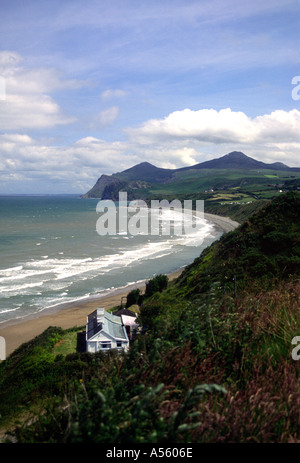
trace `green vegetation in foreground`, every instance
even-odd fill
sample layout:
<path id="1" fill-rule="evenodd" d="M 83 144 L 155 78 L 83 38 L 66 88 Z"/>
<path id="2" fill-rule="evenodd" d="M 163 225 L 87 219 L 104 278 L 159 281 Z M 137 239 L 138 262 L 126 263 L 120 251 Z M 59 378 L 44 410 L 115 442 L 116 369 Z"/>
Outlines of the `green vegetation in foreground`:
<path id="1" fill-rule="evenodd" d="M 102 442 L 120 444 L 139 442 L 163 443 L 222 442 L 300 442 L 299 423 L 300 398 L 299 363 L 291 358 L 293 336 L 300 336 L 300 314 L 299 310 L 300 290 L 300 192 L 291 192 L 279 196 L 245 221 L 238 229 L 225 235 L 202 253 L 182 274 L 178 279 L 169 283 L 167 288 L 144 299 L 140 314 L 140 322 L 148 326 L 146 333 L 137 337 L 127 355 L 113 352 L 91 354 L 75 352 L 65 355 L 56 351 L 70 333 L 52 326 L 40 336 L 22 346 L 0 365 L 0 410 L 4 429 L 13 424 L 12 417 L 19 416 L 20 424 L 13 432 L 13 439 L 18 442 Z"/>

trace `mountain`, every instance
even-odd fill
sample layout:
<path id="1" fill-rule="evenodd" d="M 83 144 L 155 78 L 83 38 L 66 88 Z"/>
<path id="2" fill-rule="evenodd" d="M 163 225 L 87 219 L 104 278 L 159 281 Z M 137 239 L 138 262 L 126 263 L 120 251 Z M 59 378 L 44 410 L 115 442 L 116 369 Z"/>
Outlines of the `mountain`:
<path id="1" fill-rule="evenodd" d="M 212 174 L 216 171 L 233 170 L 246 171 L 248 177 L 251 172 L 269 170 L 281 172 L 300 172 L 300 168 L 291 168 L 282 163 L 278 162 L 268 164 L 254 159 L 241 152 L 234 151 L 219 158 L 189 166 L 175 169 L 166 169 L 157 167 L 148 162 L 143 162 L 121 172 L 115 173 L 111 175 L 101 175 L 94 186 L 86 193 L 81 197 L 86 198 L 117 199 L 118 193 L 121 189 L 128 191 L 128 199 L 136 199 L 138 195 L 141 200 L 141 192 L 149 195 L 149 191 L 160 189 L 158 185 L 164 185 L 184 181 L 188 178 L 198 179 L 203 177 L 205 173 L 207 178 L 211 173 L 205 171 L 209 170 Z M 179 189 L 176 186 L 176 191 L 180 191 L 180 185 L 178 185 Z"/>
<path id="2" fill-rule="evenodd" d="M 93 188 L 86 193 L 82 198 L 90 198 L 111 199 L 111 193 L 116 190 L 120 191 L 122 188 L 131 189 L 131 188 L 136 189 L 147 186 L 151 183 L 157 184 L 158 183 L 163 183 L 169 180 L 173 177 L 176 170 L 159 168 L 148 162 L 142 162 L 130 168 L 118 173 L 113 174 L 109 176 L 104 174 L 99 178 Z"/>
<path id="3" fill-rule="evenodd" d="M 137 179 L 149 182 L 156 182 L 165 181 L 173 176 L 174 170 L 168 169 L 159 168 L 148 162 L 143 162 L 128 169 L 117 175 L 125 179 L 126 178 L 129 180 L 135 180 Z"/>
<path id="4" fill-rule="evenodd" d="M 241 152 L 234 151 L 230 153 L 219 158 L 208 161 L 198 164 L 193 167 L 195 169 L 258 169 L 288 170 L 289 167 L 281 163 L 266 164 L 266 163 L 256 160 L 248 156 Z"/>

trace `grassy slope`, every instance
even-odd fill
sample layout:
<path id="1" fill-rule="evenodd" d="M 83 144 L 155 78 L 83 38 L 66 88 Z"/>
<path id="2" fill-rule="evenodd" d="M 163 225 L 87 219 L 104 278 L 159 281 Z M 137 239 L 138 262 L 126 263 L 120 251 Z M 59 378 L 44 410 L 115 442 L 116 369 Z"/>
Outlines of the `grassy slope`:
<path id="1" fill-rule="evenodd" d="M 170 201 L 174 199 L 178 199 L 183 202 L 186 198 L 194 200 L 199 199 L 205 201 L 205 211 L 211 213 L 226 216 L 241 222 L 258 209 L 269 200 L 275 198 L 281 194 L 281 190 L 288 191 L 288 188 L 296 188 L 300 179 L 300 173 L 296 172 L 268 170 L 256 171 L 237 169 L 233 170 L 219 169 L 205 169 L 197 171 L 190 170 L 188 171 L 178 172 L 174 179 L 166 183 L 154 184 L 149 185 L 145 188 L 135 189 L 127 188 L 129 201 L 135 198 L 144 199 L 150 204 L 151 199 L 166 199 Z M 115 200 L 118 198 L 119 189 L 116 187 L 109 192 Z"/>
<path id="2" fill-rule="evenodd" d="M 252 215 L 265 205 L 267 204 L 268 200 L 262 199 L 263 200 L 258 200 L 251 202 L 248 204 L 230 204 L 229 200 L 226 204 L 221 204 L 218 202 L 213 201 L 209 202 L 205 202 L 205 212 L 231 218 L 231 219 L 236 221 L 242 224 L 248 217 Z"/>
<path id="3" fill-rule="evenodd" d="M 248 278 L 258 278 L 266 280 L 276 277 L 285 278 L 296 273 L 300 267 L 300 244 L 299 240 L 300 232 L 299 222 L 300 202 L 300 193 L 293 192 L 282 196 L 264 206 L 255 214 L 249 218 L 236 230 L 227 234 L 217 243 L 208 248 L 204 252 L 184 273 L 180 279 L 184 281 L 190 280 L 188 286 L 192 291 L 197 285 L 197 278 L 201 278 L 201 285 L 208 285 L 211 279 L 221 281 L 224 285 L 227 279 L 232 279 L 234 275 L 242 281 Z M 191 284 L 191 277 L 196 273 L 195 282 Z"/>
<path id="4" fill-rule="evenodd" d="M 148 327 L 148 332 L 136 340 L 127 356 L 100 354 L 76 354 L 54 357 L 54 347 L 64 335 L 62 331 L 53 328 L 21 348 L 0 365 L 0 414 L 8 419 L 20 405 L 27 410 L 42 403 L 43 407 L 31 426 L 21 426 L 14 435 L 19 442 L 109 442 L 113 443 L 150 442 L 300 442 L 299 428 L 300 408 L 299 364 L 291 358 L 291 339 L 300 333 L 300 317 L 299 310 L 300 288 L 299 279 L 300 193 L 293 192 L 278 198 L 248 220 L 236 230 L 226 235 L 202 253 L 169 288 L 145 301 L 141 311 L 141 319 Z M 237 276 L 237 292 L 235 296 L 233 275 Z"/>
<path id="5" fill-rule="evenodd" d="M 289 187 L 296 186 L 300 178 L 300 172 L 288 171 L 283 171 L 268 169 L 256 169 L 252 170 L 246 169 L 190 169 L 177 172 L 170 177 L 167 176 L 163 181 L 157 176 L 156 169 L 147 169 L 147 175 L 140 173 L 140 179 L 138 172 L 129 174 L 127 172 L 116 174 L 112 177 L 117 183 L 108 186 L 105 192 L 105 198 L 109 198 L 114 200 L 118 200 L 119 191 L 127 191 L 129 199 L 151 199 L 154 197 L 162 199 L 171 198 L 178 198 L 178 192 L 185 196 L 191 194 L 195 195 L 203 193 L 207 190 L 214 189 L 214 193 L 211 199 L 220 195 L 234 194 L 233 200 L 244 200 L 269 199 L 275 195 L 285 182 L 289 183 Z M 93 197 L 101 196 L 103 191 L 99 192 L 96 184 L 93 190 Z"/>

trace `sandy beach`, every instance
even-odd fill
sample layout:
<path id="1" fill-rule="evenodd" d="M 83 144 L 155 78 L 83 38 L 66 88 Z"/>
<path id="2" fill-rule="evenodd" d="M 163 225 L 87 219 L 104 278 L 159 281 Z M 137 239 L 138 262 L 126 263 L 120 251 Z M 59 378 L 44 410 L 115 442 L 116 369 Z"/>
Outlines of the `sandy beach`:
<path id="1" fill-rule="evenodd" d="M 85 325 L 87 315 L 100 306 L 108 309 L 120 305 L 122 297 L 126 296 L 132 289 L 138 288 L 144 290 L 146 281 L 132 284 L 124 288 L 120 288 L 114 289 L 105 294 L 92 298 L 78 302 L 73 302 L 61 305 L 57 307 L 46 309 L 36 314 L 22 318 L 0 323 L 0 336 L 4 337 L 6 344 L 6 356 L 10 355 L 16 348 L 40 334 L 50 326 L 57 326 L 66 329 L 78 326 L 79 327 Z M 239 223 L 228 218 L 205 213 L 205 219 L 215 224 L 221 230 L 226 233 L 238 227 Z M 170 281 L 178 277 L 184 268 L 182 268 L 168 275 Z"/>

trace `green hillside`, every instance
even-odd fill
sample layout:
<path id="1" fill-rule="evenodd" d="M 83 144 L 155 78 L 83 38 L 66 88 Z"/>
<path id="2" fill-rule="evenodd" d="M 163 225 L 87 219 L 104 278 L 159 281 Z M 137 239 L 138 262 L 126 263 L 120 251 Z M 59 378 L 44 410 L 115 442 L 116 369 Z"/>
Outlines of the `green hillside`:
<path id="1" fill-rule="evenodd" d="M 259 278 L 261 282 L 275 278 L 284 279 L 297 273 L 300 269 L 300 229 L 299 225 L 300 217 L 300 193 L 290 193 L 281 196 L 264 206 L 254 215 L 249 218 L 236 230 L 227 234 L 217 243 L 206 249 L 198 259 L 184 271 L 180 279 L 191 291 L 202 291 L 202 287 L 209 285 L 212 279 L 224 285 L 235 276 L 242 286 L 246 285 L 248 279 Z"/>
<path id="2" fill-rule="evenodd" d="M 299 362 L 292 358 L 292 339 L 300 334 L 300 192 L 294 191 L 281 195 L 265 205 L 234 231 L 224 235 L 189 265 L 178 279 L 168 284 L 167 288 L 144 298 L 139 319 L 145 330 L 134 342 L 127 354 L 107 353 L 90 354 L 76 352 L 65 354 L 56 349 L 66 339 L 70 339 L 70 333 L 54 327 L 20 348 L 0 365 L 0 407 L 2 434 L 10 428 L 12 434 L 1 439 L 16 442 L 91 442 L 125 444 L 143 442 L 156 443 L 231 442 L 240 443 L 300 442 L 299 421 L 300 397 Z"/>
<path id="3" fill-rule="evenodd" d="M 248 209 L 254 210 L 261 205 L 257 204 L 249 208 L 249 204 L 259 201 L 266 201 L 276 197 L 283 192 L 299 189 L 300 175 L 300 168 L 291 168 L 281 163 L 267 164 L 249 157 L 240 152 L 232 152 L 224 156 L 191 166 L 175 169 L 167 169 L 159 168 L 147 162 L 143 162 L 124 171 L 110 175 L 102 175 L 97 181 L 93 188 L 82 197 L 87 198 L 93 198 L 119 200 L 119 191 L 126 191 L 128 200 L 142 199 L 149 202 L 153 199 L 166 199 L 170 201 L 174 199 L 198 199 L 205 200 L 206 212 L 216 213 L 222 215 L 227 215 L 226 211 L 235 220 L 235 212 L 243 219 L 246 215 L 240 214 L 244 206 Z"/>
<path id="4" fill-rule="evenodd" d="M 278 194 L 280 190 L 291 189 L 294 185 L 297 190 L 300 172 L 266 170 L 262 171 L 255 171 L 239 169 L 232 170 L 224 169 L 205 169 L 196 171 L 192 169 L 175 174 L 172 179 L 165 182 L 158 182 L 152 183 L 148 181 L 138 179 L 128 181 L 123 179 L 121 175 L 117 178 L 110 179 L 111 183 L 106 184 L 104 188 L 99 189 L 95 186 L 91 197 L 98 197 L 104 199 L 109 199 L 118 200 L 119 191 L 128 191 L 128 200 L 137 199 L 152 199 L 156 197 L 163 199 L 167 197 L 178 198 L 178 194 L 185 195 L 189 194 L 202 193 L 203 199 L 218 200 L 221 202 L 232 201 L 246 202 L 264 198 L 268 199 Z"/>

